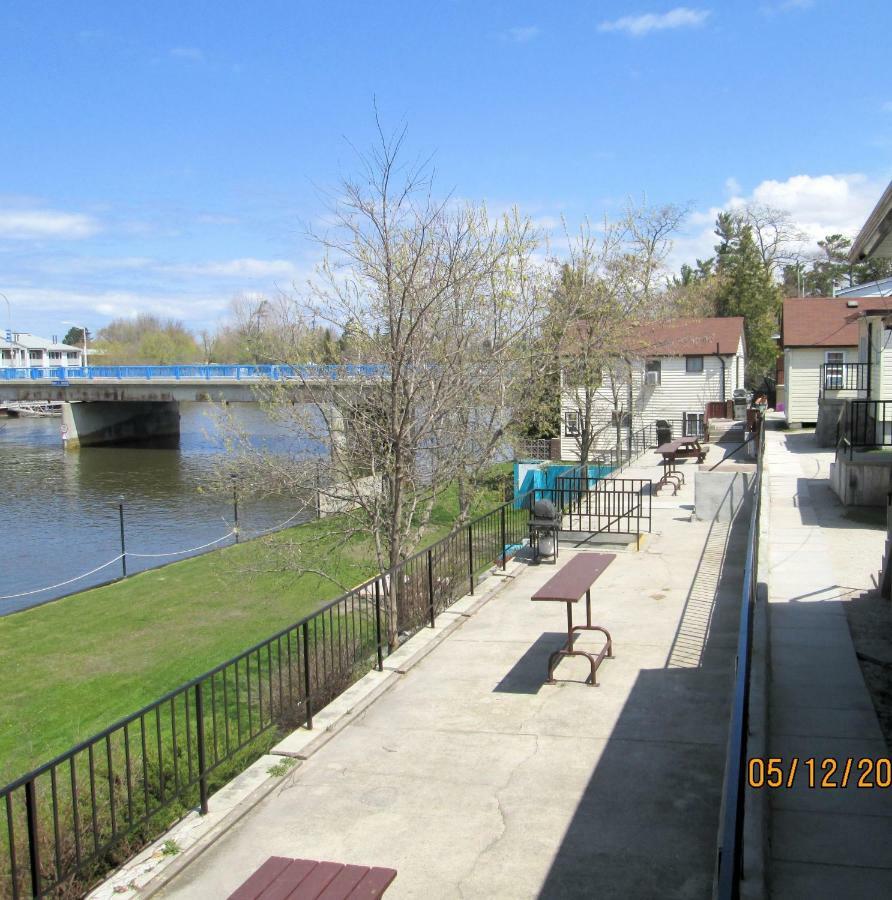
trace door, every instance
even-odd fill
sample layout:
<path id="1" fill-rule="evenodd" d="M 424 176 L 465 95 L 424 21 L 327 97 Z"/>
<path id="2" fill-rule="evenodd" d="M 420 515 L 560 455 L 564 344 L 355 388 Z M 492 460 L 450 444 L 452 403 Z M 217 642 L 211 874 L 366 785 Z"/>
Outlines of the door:
<path id="1" fill-rule="evenodd" d="M 704 413 L 689 413 L 685 412 L 683 418 L 683 427 L 684 435 L 689 436 L 694 436 L 702 438 L 704 435 Z"/>

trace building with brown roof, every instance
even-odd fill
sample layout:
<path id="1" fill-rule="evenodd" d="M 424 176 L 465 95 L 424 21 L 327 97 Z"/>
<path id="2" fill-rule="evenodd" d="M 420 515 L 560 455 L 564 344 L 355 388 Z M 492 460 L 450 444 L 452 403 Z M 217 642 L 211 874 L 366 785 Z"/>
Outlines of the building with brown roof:
<path id="1" fill-rule="evenodd" d="M 703 434 L 706 405 L 711 402 L 731 400 L 733 391 L 744 386 L 745 368 L 744 321 L 742 317 L 678 319 L 641 325 L 636 331 L 628 359 L 602 372 L 602 383 L 589 400 L 585 388 L 571 383 L 566 371 L 562 377 L 561 416 L 561 457 L 567 460 L 579 459 L 580 434 L 587 418 L 595 435 L 593 450 L 609 450 L 632 445 L 632 435 L 659 420 L 669 423 L 674 434 Z"/>
<path id="2" fill-rule="evenodd" d="M 867 340 L 867 324 L 873 329 L 871 313 L 889 303 L 881 297 L 787 298 L 783 305 L 782 336 L 784 380 L 784 410 L 787 422 L 792 425 L 813 424 L 819 421 L 819 398 L 829 392 L 837 400 L 855 399 L 866 393 L 868 376 L 866 356 L 862 368 L 858 366 L 866 352 L 858 348 Z"/>

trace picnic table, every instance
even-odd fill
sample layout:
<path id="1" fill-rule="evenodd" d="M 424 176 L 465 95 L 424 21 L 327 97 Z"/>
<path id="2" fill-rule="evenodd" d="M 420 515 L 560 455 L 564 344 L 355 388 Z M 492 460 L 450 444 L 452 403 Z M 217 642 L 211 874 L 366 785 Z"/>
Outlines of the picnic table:
<path id="1" fill-rule="evenodd" d="M 677 442 L 680 446 L 676 454 L 677 458 L 695 458 L 701 463 L 705 460 L 706 452 L 701 446 L 699 437 L 695 436 L 682 436 L 677 438 Z"/>
<path id="2" fill-rule="evenodd" d="M 604 627 L 592 624 L 591 603 L 591 587 L 614 559 L 616 554 L 584 552 L 573 557 L 530 598 L 534 601 L 550 601 L 567 603 L 567 639 L 564 645 L 550 655 L 546 683 L 555 684 L 554 670 L 561 658 L 568 656 L 584 656 L 590 661 L 591 672 L 587 682 L 590 686 L 597 686 L 596 671 L 604 658 L 613 658 L 611 635 Z M 574 642 L 582 631 L 600 631 L 606 636 L 606 643 L 596 656 L 586 651 L 574 649 Z M 586 600 L 586 625 L 573 625 L 572 605 L 579 602 L 584 593 Z"/>
<path id="3" fill-rule="evenodd" d="M 656 493 L 664 486 L 670 484 L 673 488 L 673 496 L 677 494 L 679 488 L 684 482 L 684 475 L 677 468 L 678 453 L 682 445 L 680 440 L 674 440 L 661 445 L 654 451 L 662 456 L 663 474 L 653 489 Z"/>
<path id="4" fill-rule="evenodd" d="M 244 882 L 230 895 L 229 900 L 347 900 L 373 900 L 382 896 L 397 874 L 395 869 L 362 866 L 271 856 Z"/>

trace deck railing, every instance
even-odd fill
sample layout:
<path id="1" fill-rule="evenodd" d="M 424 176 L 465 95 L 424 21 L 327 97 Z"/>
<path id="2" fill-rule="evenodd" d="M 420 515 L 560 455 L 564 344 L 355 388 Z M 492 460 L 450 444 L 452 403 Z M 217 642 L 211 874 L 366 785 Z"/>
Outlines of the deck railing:
<path id="1" fill-rule="evenodd" d="M 473 594 L 479 573 L 496 563 L 504 569 L 513 549 L 528 536 L 528 508 L 510 501 L 479 517 L 394 567 L 322 606 L 319 610 L 170 692 L 0 789 L 0 897 L 41 897 L 58 890 L 85 889 L 115 864 L 115 852 L 126 840 L 132 848 L 155 838 L 193 806 L 206 813 L 215 774 L 221 782 L 267 750 L 281 729 L 311 726 L 315 712 L 373 668 L 383 669 L 383 660 L 394 648 L 388 642 L 391 609 L 397 609 L 400 632 L 410 634 L 435 624 L 435 617 L 468 591 Z"/>
<path id="2" fill-rule="evenodd" d="M 853 400 L 848 403 L 846 434 L 846 445 L 851 459 L 855 451 L 887 447 L 892 447 L 892 401 L 860 400 Z"/>
<path id="3" fill-rule="evenodd" d="M 841 391 L 864 392 L 869 400 L 870 382 L 870 366 L 866 363 L 825 363 L 820 366 L 820 392 L 821 396 Z"/>

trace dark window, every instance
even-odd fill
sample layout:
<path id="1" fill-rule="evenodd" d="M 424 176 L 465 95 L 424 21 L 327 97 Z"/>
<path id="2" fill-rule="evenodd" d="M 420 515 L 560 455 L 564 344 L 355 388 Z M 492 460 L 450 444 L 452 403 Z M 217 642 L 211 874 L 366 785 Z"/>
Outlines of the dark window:
<path id="1" fill-rule="evenodd" d="M 580 415 L 578 411 L 566 411 L 564 420 L 565 424 L 564 430 L 567 436 L 578 436 L 580 433 Z"/>
<path id="2" fill-rule="evenodd" d="M 611 414 L 611 424 L 614 428 L 618 425 L 621 427 L 629 427 L 631 423 L 631 417 L 629 412 L 622 410 L 613 410 Z"/>
<path id="3" fill-rule="evenodd" d="M 29 357 L 32 359 L 37 359 L 39 360 L 43 358 L 43 350 L 35 350 L 31 349 L 33 350 L 29 350 Z"/>
<path id="4" fill-rule="evenodd" d="M 661 360 L 648 360 L 645 365 L 645 384 L 656 385 L 661 384 Z M 655 373 L 654 375 L 650 375 L 650 373 Z"/>
<path id="5" fill-rule="evenodd" d="M 686 359 L 686 373 L 703 373 L 704 363 L 703 356 L 688 356 Z"/>
<path id="6" fill-rule="evenodd" d="M 689 436 L 704 437 L 704 414 L 700 413 L 685 413 L 683 418 L 684 430 L 685 435 Z"/>

